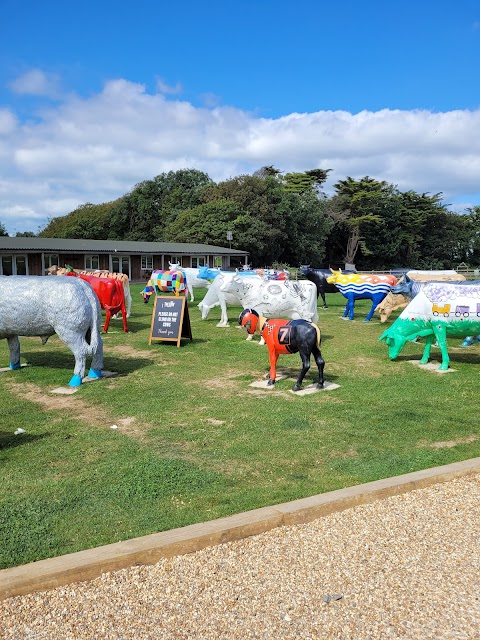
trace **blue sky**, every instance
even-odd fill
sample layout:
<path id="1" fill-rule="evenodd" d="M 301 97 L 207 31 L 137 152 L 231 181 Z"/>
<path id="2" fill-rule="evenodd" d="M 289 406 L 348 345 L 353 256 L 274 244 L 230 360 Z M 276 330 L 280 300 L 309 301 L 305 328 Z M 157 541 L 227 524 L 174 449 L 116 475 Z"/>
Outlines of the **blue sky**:
<path id="1" fill-rule="evenodd" d="M 480 95 L 478 88 L 480 61 L 480 3 L 476 0 L 405 0 L 396 3 L 383 0 L 276 2 L 269 0 L 190 2 L 91 2 L 0 0 L 0 220 L 10 232 L 39 229 L 51 216 L 64 215 L 82 203 L 110 201 L 129 191 L 137 183 L 166 171 L 187 167 L 205 170 L 215 181 L 251 171 L 269 163 L 286 172 L 320 167 L 332 169 L 327 191 L 339 178 L 369 176 L 422 192 L 441 192 L 457 211 L 480 203 Z"/>

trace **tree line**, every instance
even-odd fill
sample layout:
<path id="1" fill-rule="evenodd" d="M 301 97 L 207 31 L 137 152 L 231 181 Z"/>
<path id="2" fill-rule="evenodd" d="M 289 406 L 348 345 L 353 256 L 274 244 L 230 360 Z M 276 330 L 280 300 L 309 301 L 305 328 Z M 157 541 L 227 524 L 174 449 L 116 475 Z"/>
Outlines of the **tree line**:
<path id="1" fill-rule="evenodd" d="M 316 267 L 333 266 L 344 262 L 353 263 L 361 270 L 377 270 L 405 267 L 421 269 L 450 269 L 463 262 L 472 266 L 480 264 L 480 206 L 471 207 L 465 214 L 452 213 L 442 201 L 442 195 L 399 190 L 395 185 L 366 176 L 358 180 L 349 177 L 336 183 L 333 195 L 327 197 L 322 188 L 330 170 L 314 169 L 301 173 L 283 173 L 272 166 L 266 166 L 251 175 L 242 175 L 216 183 L 205 173 L 191 168 L 164 173 L 138 184 L 128 193 L 115 201 L 101 204 L 85 204 L 65 216 L 52 219 L 38 235 L 43 237 L 201 243 L 226 247 L 226 232 L 232 232 L 231 248 L 249 251 L 253 266 L 271 266 L 309 264 Z"/>

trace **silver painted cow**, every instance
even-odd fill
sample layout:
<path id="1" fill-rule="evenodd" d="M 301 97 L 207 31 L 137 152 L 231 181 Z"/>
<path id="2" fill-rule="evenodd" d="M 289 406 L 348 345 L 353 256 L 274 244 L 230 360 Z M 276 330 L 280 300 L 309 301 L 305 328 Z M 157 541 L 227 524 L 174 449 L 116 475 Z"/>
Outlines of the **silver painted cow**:
<path id="1" fill-rule="evenodd" d="M 392 325 L 381 336 L 378 340 L 385 340 L 389 350 L 389 357 L 394 360 L 400 353 L 407 341 L 413 341 L 420 337 L 424 337 L 426 342 L 420 364 L 427 364 L 429 359 L 432 345 L 436 340 L 441 352 L 442 360 L 439 370 L 447 370 L 449 365 L 449 358 L 447 348 L 447 336 L 462 338 L 480 333 L 480 283 L 468 284 L 453 284 L 441 282 L 427 283 L 412 300 Z"/>
<path id="2" fill-rule="evenodd" d="M 10 369 L 20 369 L 20 345 L 18 336 L 39 336 L 44 344 L 55 333 L 73 353 L 75 360 L 74 374 L 69 383 L 73 388 L 80 385 L 85 374 L 86 359 L 89 354 L 93 356 L 88 378 L 102 378 L 103 358 L 103 342 L 101 338 L 100 331 L 102 321 L 100 303 L 90 284 L 78 278 L 54 278 L 47 276 L 0 276 L 0 338 L 6 338 L 10 351 Z"/>

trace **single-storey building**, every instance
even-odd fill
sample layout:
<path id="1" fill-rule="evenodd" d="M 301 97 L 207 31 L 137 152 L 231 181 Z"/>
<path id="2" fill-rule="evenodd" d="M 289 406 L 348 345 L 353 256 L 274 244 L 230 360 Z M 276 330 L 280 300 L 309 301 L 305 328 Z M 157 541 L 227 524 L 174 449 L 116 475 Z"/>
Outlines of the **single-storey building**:
<path id="1" fill-rule="evenodd" d="M 76 269 L 101 270 L 127 274 L 130 280 L 141 282 L 147 280 L 151 272 L 156 269 L 168 269 L 169 262 L 178 262 L 184 267 L 197 267 L 207 265 L 227 269 L 240 267 L 247 263 L 249 252 L 210 245 L 187 243 L 151 242 L 70 239 L 31 237 L 15 237 L 1 236 L 0 241 L 0 275 L 46 275 L 49 268 L 54 265 L 62 267 L 69 265 Z"/>

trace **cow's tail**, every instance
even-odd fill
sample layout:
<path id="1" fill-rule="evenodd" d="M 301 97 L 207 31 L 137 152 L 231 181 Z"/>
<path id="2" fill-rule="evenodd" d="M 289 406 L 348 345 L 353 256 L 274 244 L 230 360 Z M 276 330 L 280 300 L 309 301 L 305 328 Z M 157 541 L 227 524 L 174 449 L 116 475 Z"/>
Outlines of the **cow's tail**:
<path id="1" fill-rule="evenodd" d="M 317 334 L 317 346 L 320 350 L 321 340 L 321 332 L 319 326 L 314 323 L 312 323 L 312 325 L 315 329 Z"/>

